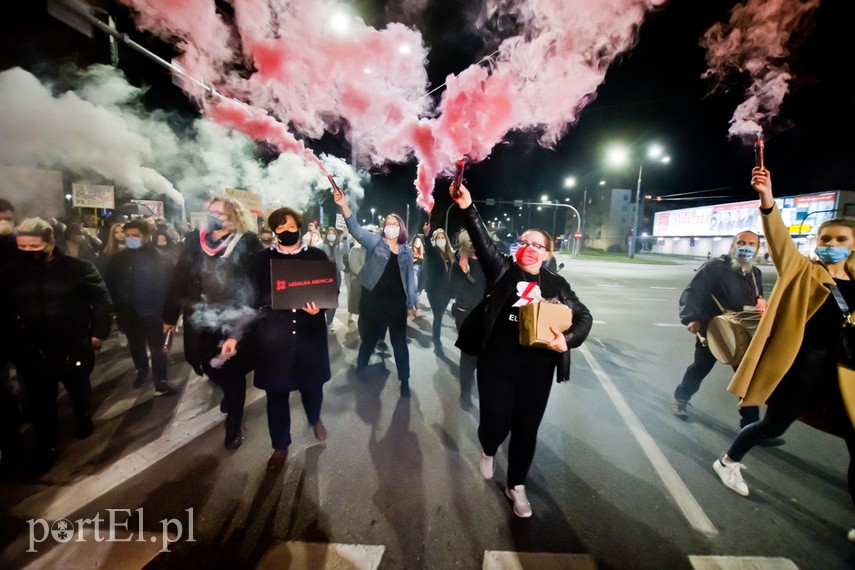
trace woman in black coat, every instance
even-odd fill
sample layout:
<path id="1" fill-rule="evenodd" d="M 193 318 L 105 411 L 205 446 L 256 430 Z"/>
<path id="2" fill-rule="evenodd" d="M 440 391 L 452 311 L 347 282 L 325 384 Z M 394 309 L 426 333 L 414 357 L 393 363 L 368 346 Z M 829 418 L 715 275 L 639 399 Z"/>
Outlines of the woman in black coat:
<path id="1" fill-rule="evenodd" d="M 444 355 L 441 343 L 441 332 L 442 320 L 451 297 L 449 281 L 449 273 L 455 261 L 454 252 L 444 230 L 440 228 L 434 231 L 431 238 L 431 243 L 425 244 L 425 255 L 423 271 L 425 276 L 424 284 L 433 317 L 432 328 L 432 337 L 435 354 L 440 357 Z M 425 235 L 430 235 L 430 224 L 424 224 Z"/>
<path id="2" fill-rule="evenodd" d="M 520 517 L 530 517 L 532 513 L 524 485 L 535 451 L 538 430 L 546 408 L 553 378 L 558 372 L 558 382 L 569 379 L 570 349 L 580 346 L 589 333 L 592 323 L 591 314 L 562 277 L 541 268 L 551 251 L 552 241 L 546 232 L 530 229 L 522 234 L 514 259 L 499 251 L 474 207 L 468 190 L 461 184 L 456 201 L 463 215 L 464 225 L 472 241 L 487 282 L 485 299 L 474 309 L 461 326 L 457 346 L 467 353 L 477 355 L 477 379 L 480 403 L 479 440 L 482 446 L 480 473 L 486 480 L 493 477 L 493 458 L 500 445 L 510 434 L 506 496 L 513 502 L 513 512 Z M 573 310 L 573 324 L 563 332 L 551 328 L 554 337 L 545 348 L 520 345 L 519 339 L 519 307 L 539 299 L 556 299 Z"/>
<path id="3" fill-rule="evenodd" d="M 299 391 L 308 422 L 312 426 L 315 438 L 320 442 L 326 439 L 327 431 L 320 417 L 323 395 L 323 384 L 331 379 L 325 309 L 319 309 L 315 303 L 309 303 L 300 310 L 272 310 L 271 305 L 271 260 L 330 261 L 321 249 L 306 245 L 299 239 L 303 216 L 288 207 L 277 209 L 269 215 L 268 222 L 276 237 L 274 246 L 256 254 L 250 273 L 254 294 L 254 306 L 260 311 L 250 334 L 255 386 L 267 391 L 267 417 L 273 452 L 268 461 L 267 471 L 274 471 L 280 468 L 286 460 L 291 441 L 289 396 L 292 391 Z"/>
<path id="4" fill-rule="evenodd" d="M 253 257 L 262 247 L 255 233 L 255 223 L 241 204 L 229 198 L 211 198 L 207 203 L 208 219 L 207 227 L 187 235 L 184 247 L 173 272 L 172 279 L 165 299 L 163 312 L 164 334 L 173 330 L 180 314 L 184 312 L 184 357 L 199 375 L 205 374 L 224 391 L 220 409 L 227 414 L 224 447 L 231 450 L 237 449 L 243 441 L 242 421 L 246 395 L 246 374 L 249 370 L 247 362 L 241 357 L 224 360 L 221 356 L 222 347 L 226 340 L 240 335 L 255 313 L 250 305 L 251 291 L 247 273 Z"/>

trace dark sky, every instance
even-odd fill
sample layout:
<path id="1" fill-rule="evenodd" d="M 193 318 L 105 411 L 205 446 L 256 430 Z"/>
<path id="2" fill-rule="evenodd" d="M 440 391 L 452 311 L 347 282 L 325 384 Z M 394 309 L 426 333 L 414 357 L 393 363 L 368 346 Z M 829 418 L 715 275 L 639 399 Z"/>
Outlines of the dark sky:
<path id="1" fill-rule="evenodd" d="M 477 198 L 493 197 L 507 199 L 569 196 L 572 203 L 580 201 L 581 188 L 595 189 L 597 180 L 607 179 L 609 187 L 636 188 L 637 165 L 620 172 L 606 169 L 603 156 L 607 142 L 620 140 L 640 150 L 652 141 L 663 144 L 672 158 L 671 165 L 645 167 L 642 193 L 661 195 L 710 190 L 698 196 L 729 196 L 704 203 L 752 198 L 747 183 L 753 163 L 752 149 L 727 138 L 728 123 L 736 106 L 743 100 L 744 85 L 736 84 L 729 92 L 709 94 L 710 83 L 700 77 L 705 68 L 704 51 L 698 40 L 713 23 L 726 20 L 733 1 L 705 0 L 673 0 L 644 20 L 636 47 L 612 64 L 595 100 L 584 111 L 555 149 L 541 149 L 530 134 L 512 133 L 507 144 L 499 145 L 486 162 L 469 166 L 466 180 Z M 855 3 L 850 0 L 824 0 L 816 15 L 815 29 L 790 63 L 797 77 L 771 133 L 767 134 L 767 161 L 779 195 L 855 188 L 855 174 L 851 164 L 855 143 L 855 96 L 851 87 L 853 70 L 852 49 Z M 70 61 L 82 65 L 96 61 L 105 62 L 105 38 L 89 39 L 47 16 L 43 1 L 16 3 L 11 16 L 0 21 L 0 69 L 18 65 L 36 73 L 55 72 L 61 63 Z M 488 52 L 483 35 L 460 32 L 466 29 L 464 9 L 473 3 L 465 1 L 436 0 L 417 23 L 430 48 L 429 78 L 433 87 Z M 133 83 L 153 85 L 147 100 L 150 106 L 172 107 L 189 116 L 195 109 L 171 84 L 168 73 L 125 48 L 120 65 Z M 367 201 L 379 208 L 403 211 L 408 200 L 414 209 L 414 164 L 392 167 L 387 173 L 375 175 L 367 190 Z M 388 5 L 380 0 L 355 1 L 367 23 L 382 27 Z M 171 57 L 170 46 L 138 34 L 133 37 L 167 58 Z M 335 138 L 328 138 L 310 146 L 348 156 Z M 437 181 L 437 212 L 447 208 L 446 181 Z M 580 181 L 576 194 L 568 194 L 561 182 L 571 173 Z M 697 203 L 669 202 L 669 207 L 683 207 Z M 119 27 L 129 25 L 119 17 Z"/>

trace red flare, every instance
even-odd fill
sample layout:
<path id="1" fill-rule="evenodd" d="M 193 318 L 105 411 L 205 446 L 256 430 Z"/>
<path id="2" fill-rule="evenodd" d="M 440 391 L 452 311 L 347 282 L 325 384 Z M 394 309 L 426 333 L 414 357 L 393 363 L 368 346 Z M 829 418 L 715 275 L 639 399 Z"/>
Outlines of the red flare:
<path id="1" fill-rule="evenodd" d="M 451 193 L 452 198 L 456 199 L 460 197 L 461 193 L 459 189 L 462 184 L 463 177 L 463 173 L 466 162 L 466 157 L 462 157 L 455 162 L 456 170 L 452 188 Z"/>
<path id="2" fill-rule="evenodd" d="M 764 141 L 762 138 L 758 138 L 754 145 L 755 157 L 755 163 L 756 167 L 761 168 L 765 168 L 764 159 Z"/>

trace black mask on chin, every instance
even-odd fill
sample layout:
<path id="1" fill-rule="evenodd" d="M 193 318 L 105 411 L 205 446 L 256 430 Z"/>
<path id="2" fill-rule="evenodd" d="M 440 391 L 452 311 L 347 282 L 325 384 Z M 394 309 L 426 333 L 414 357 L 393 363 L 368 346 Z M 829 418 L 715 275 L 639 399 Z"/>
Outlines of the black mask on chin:
<path id="1" fill-rule="evenodd" d="M 287 247 L 295 245 L 299 241 L 300 237 L 299 231 L 284 231 L 276 234 L 278 240 L 280 244 Z"/>
<path id="2" fill-rule="evenodd" d="M 209 231 L 217 231 L 223 229 L 224 225 L 222 221 L 218 218 L 209 214 L 207 217 L 207 224 Z"/>

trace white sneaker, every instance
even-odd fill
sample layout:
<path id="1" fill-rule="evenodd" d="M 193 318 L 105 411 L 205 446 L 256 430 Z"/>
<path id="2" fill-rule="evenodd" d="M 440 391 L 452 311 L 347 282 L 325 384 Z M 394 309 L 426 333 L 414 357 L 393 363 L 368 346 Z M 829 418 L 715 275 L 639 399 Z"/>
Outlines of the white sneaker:
<path id="1" fill-rule="evenodd" d="M 726 464 L 722 462 L 721 458 L 717 458 L 713 465 L 715 471 L 719 476 L 723 484 L 730 489 L 740 495 L 745 496 L 749 496 L 749 490 L 747 484 L 745 483 L 741 474 L 741 469 L 746 468 L 743 464 L 736 462 Z"/>
<path id="2" fill-rule="evenodd" d="M 335 323 L 331 323 L 333 324 L 329 325 L 328 329 L 330 333 L 334 333 L 337 329 L 337 327 Z"/>
<path id="3" fill-rule="evenodd" d="M 524 485 L 518 485 L 512 488 L 506 488 L 506 495 L 513 503 L 513 510 L 515 515 L 521 518 L 527 518 L 532 516 L 532 510 L 525 491 Z"/>
<path id="4" fill-rule="evenodd" d="M 494 472 L 494 457 L 486 455 L 482 452 L 479 464 L 479 469 L 481 474 L 483 478 L 487 480 L 492 479 Z"/>

